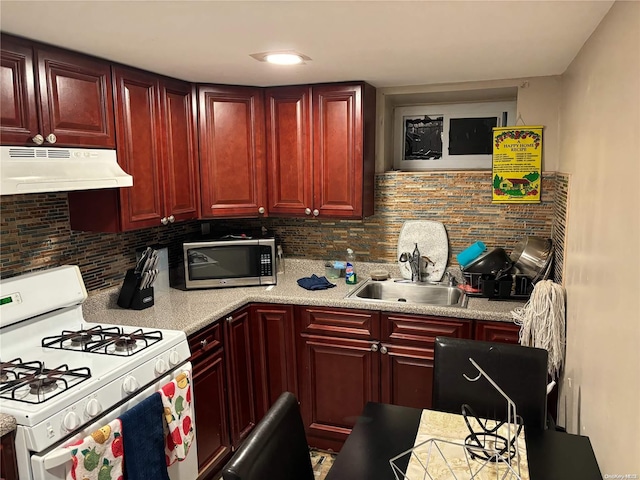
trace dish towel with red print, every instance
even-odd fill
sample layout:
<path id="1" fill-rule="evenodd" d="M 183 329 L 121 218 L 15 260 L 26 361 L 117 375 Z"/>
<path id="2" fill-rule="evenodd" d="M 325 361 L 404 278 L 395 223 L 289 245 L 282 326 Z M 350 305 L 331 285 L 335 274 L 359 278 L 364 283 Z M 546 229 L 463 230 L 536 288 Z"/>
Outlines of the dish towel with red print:
<path id="1" fill-rule="evenodd" d="M 89 436 L 66 447 L 71 453 L 73 462 L 71 470 L 67 473 L 67 480 L 119 480 L 123 478 L 123 443 L 121 421 L 117 419 L 95 431 Z"/>
<path id="2" fill-rule="evenodd" d="M 173 380 L 162 387 L 160 392 L 164 409 L 165 422 L 165 450 L 167 466 L 171 465 L 177 461 L 181 461 L 185 459 L 195 435 L 191 403 L 192 399 L 191 383 L 188 372 L 182 372 Z"/>

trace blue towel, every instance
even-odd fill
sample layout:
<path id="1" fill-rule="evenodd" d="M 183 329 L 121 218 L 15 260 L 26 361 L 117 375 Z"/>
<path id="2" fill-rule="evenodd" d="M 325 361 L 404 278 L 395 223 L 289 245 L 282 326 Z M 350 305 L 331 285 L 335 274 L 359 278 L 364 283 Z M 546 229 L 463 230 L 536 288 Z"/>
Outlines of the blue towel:
<path id="1" fill-rule="evenodd" d="M 156 392 L 120 416 L 122 427 L 124 454 L 124 480 L 169 480 L 164 450 L 163 415 L 163 406 L 160 394 Z"/>
<path id="2" fill-rule="evenodd" d="M 336 285 L 328 281 L 325 276 L 319 277 L 313 273 L 311 277 L 305 277 L 297 280 L 298 285 L 308 290 L 321 290 L 331 288 L 336 286 Z"/>

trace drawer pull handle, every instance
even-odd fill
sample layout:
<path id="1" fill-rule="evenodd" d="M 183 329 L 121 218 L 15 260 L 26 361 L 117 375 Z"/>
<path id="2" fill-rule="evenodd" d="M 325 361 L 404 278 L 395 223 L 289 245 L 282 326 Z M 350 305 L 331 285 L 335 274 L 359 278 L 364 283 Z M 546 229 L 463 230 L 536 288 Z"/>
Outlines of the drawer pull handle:
<path id="1" fill-rule="evenodd" d="M 200 342 L 201 344 L 202 349 L 205 349 L 207 347 L 208 343 L 207 339 L 205 339 Z"/>

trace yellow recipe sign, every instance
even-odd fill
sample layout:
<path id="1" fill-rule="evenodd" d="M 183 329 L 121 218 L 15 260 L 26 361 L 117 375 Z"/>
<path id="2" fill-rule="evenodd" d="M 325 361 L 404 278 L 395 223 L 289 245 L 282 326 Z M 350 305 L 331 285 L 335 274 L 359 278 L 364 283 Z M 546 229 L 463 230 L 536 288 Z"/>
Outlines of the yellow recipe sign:
<path id="1" fill-rule="evenodd" d="M 499 127 L 493 128 L 493 162 L 492 173 L 493 190 L 492 203 L 540 203 L 542 142 L 542 126 L 525 126 L 515 127 Z"/>

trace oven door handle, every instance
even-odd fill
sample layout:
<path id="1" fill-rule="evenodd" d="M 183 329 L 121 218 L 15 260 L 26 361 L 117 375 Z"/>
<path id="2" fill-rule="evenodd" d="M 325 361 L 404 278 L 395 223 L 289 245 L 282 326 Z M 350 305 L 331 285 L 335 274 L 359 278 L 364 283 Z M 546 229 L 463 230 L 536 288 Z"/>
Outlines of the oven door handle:
<path id="1" fill-rule="evenodd" d="M 43 460 L 45 470 L 51 470 L 60 466 L 72 460 L 72 456 L 71 451 L 66 448 L 60 448 L 51 452 L 45 456 Z"/>

